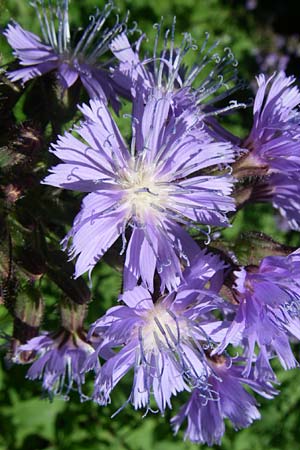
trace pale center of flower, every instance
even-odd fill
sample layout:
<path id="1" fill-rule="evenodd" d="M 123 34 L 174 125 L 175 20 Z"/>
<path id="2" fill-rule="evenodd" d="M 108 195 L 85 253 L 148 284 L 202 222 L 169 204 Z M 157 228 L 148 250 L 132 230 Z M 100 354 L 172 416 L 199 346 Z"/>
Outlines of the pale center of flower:
<path id="1" fill-rule="evenodd" d="M 136 216 L 143 223 L 149 210 L 151 209 L 151 213 L 159 214 L 166 206 L 171 186 L 165 179 L 157 179 L 154 168 L 150 166 L 145 166 L 138 169 L 133 169 L 123 174 L 121 182 L 123 188 L 125 192 L 125 200 L 131 207 L 132 215 Z"/>
<path id="2" fill-rule="evenodd" d="M 164 306 L 158 304 L 154 306 L 153 310 L 147 312 L 146 323 L 142 328 L 141 335 L 143 350 L 146 353 L 159 353 L 162 348 L 168 348 L 172 350 L 175 350 L 178 343 L 182 336 L 186 334 L 187 330 L 187 325 L 185 320 L 180 320 L 167 311 Z"/>

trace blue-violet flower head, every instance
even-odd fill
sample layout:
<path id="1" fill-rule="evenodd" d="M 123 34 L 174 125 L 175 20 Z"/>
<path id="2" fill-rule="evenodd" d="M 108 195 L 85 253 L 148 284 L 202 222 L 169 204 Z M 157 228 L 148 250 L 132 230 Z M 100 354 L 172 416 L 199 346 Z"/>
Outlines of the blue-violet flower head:
<path id="1" fill-rule="evenodd" d="M 218 170 L 206 176 L 204 170 L 224 167 L 235 158 L 231 143 L 216 142 L 201 129 L 194 126 L 200 119 L 194 110 L 187 110 L 178 117 L 172 116 L 172 102 L 170 97 L 155 90 L 145 105 L 141 97 L 133 104 L 132 135 L 130 151 L 125 143 L 105 104 L 99 100 L 91 100 L 89 106 L 83 105 L 80 109 L 86 119 L 75 129 L 77 136 L 67 133 L 59 138 L 57 144 L 53 145 L 54 154 L 64 162 L 51 169 L 51 173 L 45 180 L 46 184 L 91 193 L 83 199 L 81 211 L 75 219 L 73 227 L 66 238 L 65 243 L 72 237 L 71 256 L 78 256 L 75 273 L 77 277 L 87 271 L 91 272 L 95 264 L 121 235 L 123 240 L 121 253 L 126 251 L 124 275 L 124 283 L 126 290 L 134 287 L 139 279 L 152 291 L 155 269 L 160 274 L 162 285 L 161 290 L 171 290 L 179 284 L 182 272 L 181 263 L 188 265 L 198 250 L 198 246 L 182 226 L 198 229 L 203 233 L 208 233 L 197 225 L 227 226 L 226 212 L 235 210 L 234 201 L 230 196 L 233 180 L 227 171 L 220 174 Z"/>
<path id="2" fill-rule="evenodd" d="M 85 381 L 85 376 L 82 369 L 86 360 L 94 351 L 92 344 L 87 340 L 86 333 L 82 331 L 71 332 L 62 328 L 59 332 L 45 333 L 31 339 L 26 344 L 19 346 L 18 353 L 29 352 L 36 358 L 27 373 L 27 378 L 33 380 L 38 379 L 42 379 L 42 383 L 43 389 L 51 395 L 63 395 L 67 398 L 75 383 L 81 397 L 85 398 L 81 388 Z M 98 370 L 98 365 L 96 365 L 94 370 Z M 18 362 L 18 355 L 15 360 Z"/>
<path id="3" fill-rule="evenodd" d="M 208 381 L 210 385 L 210 398 L 199 388 L 195 388 L 186 404 L 182 406 L 178 414 L 170 420 L 176 434 L 186 418 L 188 423 L 184 438 L 193 442 L 207 444 L 211 446 L 214 444 L 221 444 L 221 440 L 225 430 L 224 418 L 228 418 L 236 429 L 248 427 L 253 421 L 260 418 L 260 414 L 258 410 L 256 401 L 252 395 L 244 389 L 243 384 L 249 386 L 264 397 L 270 398 L 277 393 L 270 384 L 263 383 L 259 383 L 250 378 L 244 378 L 242 361 L 235 362 L 228 357 L 219 356 L 208 358 L 209 365 L 212 372 Z"/>
<path id="4" fill-rule="evenodd" d="M 258 89 L 254 103 L 253 112 L 254 116 L 252 130 L 242 145 L 250 151 L 242 163 L 248 166 L 265 166 L 267 174 L 276 172 L 281 173 L 299 171 L 300 165 L 300 116 L 298 107 L 300 102 L 300 93 L 298 88 L 295 84 L 295 78 L 291 76 L 286 76 L 284 72 L 279 72 L 278 74 L 274 74 L 268 79 L 262 74 L 257 77 Z"/>
<path id="5" fill-rule="evenodd" d="M 218 349 L 222 353 L 228 344 L 238 337 L 245 348 L 245 354 L 248 360 L 245 373 L 249 373 L 254 360 L 256 371 L 255 375 L 257 379 L 274 379 L 274 375 L 269 362 L 270 357 L 277 355 L 282 365 L 286 369 L 295 367 L 297 362 L 292 352 L 289 342 L 291 336 L 300 340 L 300 322 L 299 318 L 300 306 L 300 254 L 298 250 L 287 256 L 270 256 L 263 259 L 258 267 L 251 266 L 236 272 L 236 282 L 235 293 L 238 304 L 236 315 L 229 329 L 223 342 Z M 256 356 L 256 343 L 260 353 Z"/>
<path id="6" fill-rule="evenodd" d="M 9 24 L 4 33 L 16 56 L 23 67 L 9 73 L 8 77 L 13 81 L 20 80 L 24 83 L 31 79 L 49 72 L 55 70 L 62 88 L 67 89 L 80 79 L 91 98 L 98 97 L 111 100 L 113 106 L 117 110 L 119 105 L 112 85 L 112 81 L 108 69 L 98 59 L 109 50 L 109 43 L 124 28 L 124 24 L 117 22 L 111 29 L 104 29 L 104 25 L 113 8 L 111 0 L 107 3 L 102 13 L 98 12 L 91 19 L 90 23 L 73 49 L 71 41 L 68 12 L 69 0 L 56 0 L 56 8 L 51 1 L 47 3 L 43 0 L 33 0 L 33 5 L 40 23 L 43 39 L 32 33 L 23 29 L 18 23 L 14 22 Z"/>
<path id="7" fill-rule="evenodd" d="M 179 114 L 192 104 L 198 105 L 205 114 L 206 122 L 212 122 L 211 126 L 215 124 L 215 116 L 244 105 L 232 100 L 225 106 L 215 106 L 221 101 L 231 96 L 233 92 L 240 88 L 237 78 L 237 63 L 229 48 L 225 48 L 224 54 L 220 56 L 216 51 L 219 42 L 209 45 L 209 35 L 207 34 L 200 48 L 189 33 L 184 33 L 180 45 L 176 46 L 175 41 L 175 17 L 171 29 L 167 29 L 163 37 L 162 23 L 156 24 L 157 34 L 153 46 L 153 54 L 142 59 L 139 54 L 141 45 L 144 35 L 136 42 L 135 48 L 130 44 L 125 32 L 120 34 L 113 39 L 110 45 L 111 51 L 119 61 L 119 65 L 113 68 L 113 77 L 122 95 L 131 99 L 142 91 L 146 98 L 154 88 L 173 95 L 174 113 Z M 195 54 L 196 62 L 190 67 L 186 65 L 187 57 L 191 52 Z M 226 137 L 231 135 L 222 130 Z M 221 131 L 220 125 L 217 132 Z M 137 81 L 139 81 L 137 91 Z"/>
<path id="8" fill-rule="evenodd" d="M 142 408 L 150 409 L 150 400 L 152 392 L 160 412 L 164 413 L 166 407 L 171 407 L 171 397 L 184 390 L 190 391 L 194 387 L 200 387 L 203 391 L 208 388 L 207 380 L 211 371 L 207 363 L 206 352 L 209 348 L 213 348 L 214 342 L 221 342 L 228 326 L 214 317 L 212 313 L 222 301 L 215 293 L 205 288 L 208 281 L 218 272 L 224 270 L 224 264 L 215 256 L 201 251 L 191 269 L 186 269 L 185 279 L 176 292 L 174 291 L 157 299 L 144 287 L 138 286 L 120 296 L 125 305 L 114 307 L 108 310 L 106 314 L 92 325 L 90 332 L 96 343 L 98 334 L 101 344 L 98 354 L 107 360 L 103 365 L 95 382 L 94 400 L 101 404 L 108 404 L 111 392 L 128 371 L 134 370 L 132 390 L 128 401 L 134 405 L 135 409 Z M 111 350 L 115 351 L 113 355 L 108 355 Z"/>

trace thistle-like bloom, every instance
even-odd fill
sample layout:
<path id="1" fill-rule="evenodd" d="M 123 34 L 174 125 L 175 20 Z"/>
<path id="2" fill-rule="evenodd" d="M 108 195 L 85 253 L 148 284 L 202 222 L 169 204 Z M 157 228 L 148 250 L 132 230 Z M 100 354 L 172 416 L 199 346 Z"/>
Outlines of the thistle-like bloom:
<path id="1" fill-rule="evenodd" d="M 189 390 L 195 386 L 203 390 L 208 389 L 207 380 L 211 372 L 206 359 L 206 350 L 212 347 L 214 341 L 220 342 L 226 330 L 225 324 L 215 319 L 211 312 L 218 307 L 219 302 L 224 303 L 214 292 L 205 289 L 206 283 L 210 281 L 216 273 L 224 270 L 224 264 L 215 256 L 201 252 L 194 265 L 184 273 L 185 280 L 178 290 L 154 301 L 149 291 L 140 286 L 121 295 L 121 300 L 126 304 L 109 309 L 105 315 L 94 323 L 90 332 L 94 337 L 99 336 L 102 343 L 98 353 L 107 360 L 102 367 L 95 382 L 94 400 L 103 405 L 109 403 L 111 391 L 128 371 L 134 370 L 132 390 L 128 401 L 134 405 L 135 409 L 142 408 L 150 409 L 150 398 L 152 391 L 159 410 L 163 413 L 167 406 L 171 408 L 171 397 L 184 390 Z M 108 353 L 114 351 L 113 356 Z"/>
<path id="2" fill-rule="evenodd" d="M 131 289 L 139 279 L 152 291 L 155 269 L 159 273 L 162 281 L 161 291 L 176 288 L 181 278 L 181 262 L 188 265 L 199 248 L 181 225 L 198 229 L 196 224 L 227 226 L 225 213 L 234 210 L 234 204 L 231 198 L 232 178 L 228 173 L 206 175 L 202 173 L 206 168 L 215 169 L 233 160 L 233 151 L 230 143 L 215 142 L 200 128 L 194 129 L 200 119 L 194 110 L 187 110 L 178 117 L 172 116 L 172 101 L 170 97 L 155 91 L 145 105 L 141 97 L 133 104 L 132 139 L 129 151 L 104 102 L 91 100 L 89 106 L 83 105 L 80 109 L 86 119 L 75 130 L 80 139 L 69 133 L 62 136 L 54 146 L 54 154 L 64 162 L 51 169 L 52 173 L 45 180 L 46 184 L 91 193 L 84 198 L 81 211 L 75 219 L 74 224 L 66 239 L 72 238 L 71 255 L 78 256 L 76 267 L 76 277 L 87 271 L 91 271 L 96 263 L 121 235 L 124 243 L 120 247 L 121 252 L 126 251 L 124 279 L 125 288 Z M 126 241 L 129 237 L 129 241 L 126 250 Z"/>
<path id="3" fill-rule="evenodd" d="M 256 185 L 254 187 L 250 200 L 257 202 L 271 202 L 274 207 L 279 210 L 280 213 L 286 221 L 286 227 L 298 231 L 300 230 L 300 178 L 298 172 L 288 173 L 276 173 L 264 178 Z"/>
<path id="4" fill-rule="evenodd" d="M 82 369 L 88 357 L 94 352 L 94 348 L 88 341 L 84 332 L 79 330 L 72 332 L 63 329 L 55 333 L 46 333 L 31 339 L 26 344 L 19 346 L 18 353 L 28 352 L 36 358 L 27 373 L 27 378 L 33 380 L 38 379 L 42 379 L 42 385 L 44 390 L 53 395 L 68 395 L 75 382 L 79 393 L 83 398 L 82 387 L 85 381 L 85 377 Z M 16 363 L 22 360 L 16 356 Z"/>
<path id="5" fill-rule="evenodd" d="M 24 83 L 31 79 L 54 70 L 57 72 L 58 79 L 63 89 L 69 88 L 80 78 L 83 85 L 91 97 L 99 97 L 111 100 L 114 107 L 118 105 L 108 70 L 105 66 L 100 64 L 99 59 L 109 48 L 109 43 L 123 28 L 123 24 L 117 23 L 110 29 L 104 29 L 105 22 L 113 7 L 111 0 L 107 3 L 102 14 L 98 13 L 91 18 L 91 22 L 78 42 L 72 47 L 69 25 L 68 10 L 68 0 L 57 0 L 55 8 L 50 0 L 46 8 L 44 0 L 34 0 L 33 5 L 40 23 L 43 40 L 31 32 L 24 30 L 16 21 L 9 24 L 4 33 L 16 56 L 23 68 L 10 72 L 7 76 L 13 81 L 20 80 Z"/>
<path id="6" fill-rule="evenodd" d="M 274 375 L 269 362 L 270 356 L 277 355 L 284 369 L 294 368 L 297 364 L 288 340 L 292 336 L 300 340 L 300 322 L 299 318 L 300 306 L 300 254 L 297 250 L 286 257 L 272 256 L 264 258 L 259 267 L 252 266 L 235 273 L 236 277 L 235 295 L 238 302 L 237 312 L 223 342 L 218 350 L 222 353 L 230 342 L 238 336 L 245 347 L 245 351 L 248 361 L 245 371 L 247 375 L 250 371 L 252 363 L 255 359 L 255 376 L 259 379 L 274 379 Z M 255 350 L 256 343 L 259 348 L 259 353 L 256 357 Z"/>
<path id="7" fill-rule="evenodd" d="M 239 171 L 251 167 L 260 167 L 265 169 L 265 173 L 269 174 L 274 172 L 283 173 L 299 171 L 300 167 L 300 117 L 298 107 L 300 100 L 300 94 L 299 90 L 295 85 L 295 78 L 291 76 L 287 77 L 283 71 L 266 79 L 263 73 L 257 77 L 258 89 L 255 99 L 253 111 L 254 115 L 254 119 L 252 129 L 249 136 L 241 145 L 250 151 L 238 164 Z"/>
<path id="8" fill-rule="evenodd" d="M 119 66 L 113 69 L 113 77 L 122 95 L 129 98 L 134 97 L 142 91 L 146 98 L 155 89 L 171 94 L 173 98 L 173 107 L 175 115 L 181 114 L 184 110 L 194 104 L 198 105 L 206 120 L 213 128 L 217 127 L 217 133 L 226 139 L 233 136 L 215 123 L 214 116 L 245 105 L 231 100 L 227 106 L 219 107 L 215 105 L 229 96 L 241 86 L 237 82 L 237 63 L 230 49 L 226 48 L 223 57 L 216 53 L 217 42 L 210 46 L 208 43 L 209 37 L 208 33 L 200 49 L 189 33 L 185 33 L 179 47 L 175 46 L 174 38 L 175 34 L 175 17 L 171 29 L 166 30 L 165 34 L 161 39 L 162 29 L 162 24 L 156 24 L 157 33 L 153 47 L 153 54 L 143 59 L 139 56 L 143 35 L 133 49 L 125 33 L 120 34 L 110 43 L 110 49 L 119 61 Z M 194 52 L 196 61 L 191 68 L 186 65 L 187 56 Z M 159 46 L 162 38 L 163 45 Z M 136 84 L 138 80 L 138 91 Z"/>
<path id="9" fill-rule="evenodd" d="M 207 358 L 212 372 L 209 378 L 211 397 L 207 397 L 201 389 L 197 388 L 193 390 L 189 400 L 180 410 L 178 414 L 172 418 L 171 423 L 176 434 L 186 418 L 188 425 L 185 434 L 185 438 L 193 442 L 207 444 L 211 446 L 214 444 L 221 444 L 221 440 L 225 430 L 224 418 L 228 418 L 236 429 L 248 427 L 255 420 L 260 419 L 260 414 L 257 408 L 257 403 L 250 393 L 244 389 L 243 384 L 247 385 L 265 397 L 270 398 L 277 392 L 268 384 L 262 384 L 248 378 L 243 378 L 243 366 L 235 364 L 235 363 L 222 356 L 219 357 Z"/>

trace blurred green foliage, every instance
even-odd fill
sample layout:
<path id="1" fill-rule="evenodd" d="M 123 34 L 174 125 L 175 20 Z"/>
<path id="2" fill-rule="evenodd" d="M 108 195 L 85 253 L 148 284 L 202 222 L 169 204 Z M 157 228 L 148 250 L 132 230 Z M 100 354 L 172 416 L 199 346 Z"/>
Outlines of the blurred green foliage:
<path id="1" fill-rule="evenodd" d="M 129 392 L 130 379 L 112 395 L 112 404 L 104 409 L 90 402 L 80 403 L 77 395 L 72 393 L 70 401 L 66 402 L 56 397 L 52 402 L 41 398 L 41 389 L 39 383 L 25 380 L 26 366 L 12 366 L 2 358 L 0 372 L 0 450 L 98 450 L 102 449 L 139 450 L 191 450 L 200 447 L 183 441 L 183 432 L 174 438 L 168 423 L 169 417 L 163 418 L 156 414 L 143 418 L 141 413 L 126 407 L 112 420 L 111 415 L 125 402 Z M 288 22 L 290 17 L 288 9 L 293 7 L 294 2 L 281 2 L 285 4 L 284 16 L 280 2 L 262 2 L 254 11 L 246 10 L 244 1 L 206 0 L 116 0 L 122 17 L 129 8 L 131 12 L 130 18 L 137 21 L 139 26 L 151 39 L 144 45 L 150 50 L 154 35 L 153 24 L 163 16 L 167 26 L 175 14 L 177 18 L 177 34 L 190 31 L 197 42 L 202 42 L 206 30 L 210 33 L 212 41 L 219 38 L 223 47 L 230 46 L 239 62 L 239 69 L 242 77 L 252 80 L 258 69 L 254 56 L 257 48 L 270 49 L 274 32 L 274 24 L 278 19 L 275 9 Z M 299 433 L 300 425 L 300 373 L 297 369 L 286 373 L 278 369 L 281 393 L 274 401 L 261 401 L 262 420 L 247 429 L 237 433 L 228 426 L 221 448 L 225 450 L 280 450 L 284 449 L 295 450 L 300 449 Z M 241 232 L 257 230 L 262 231 L 283 243 L 300 246 L 299 236 L 295 233 L 286 234 L 277 230 L 271 207 L 258 205 L 246 208 L 238 214 L 231 228 L 223 234 L 229 240 L 235 240 Z M 93 301 L 90 306 L 88 320 L 92 322 L 115 302 L 121 286 L 121 277 L 104 263 L 100 263 L 93 274 Z M 39 24 L 28 0 L 0 0 L 0 26 L 5 27 L 11 17 L 27 29 L 39 34 Z M 86 26 L 90 13 L 104 4 L 96 0 L 72 0 L 70 11 L 72 27 Z M 49 310 L 48 321 L 51 326 L 57 319 L 55 306 L 57 292 L 53 284 L 44 283 L 42 289 L 47 301 Z M 11 321 L 5 309 L 0 306 L 0 329 L 9 334 L 11 330 Z M 243 133 L 247 122 L 247 113 L 231 121 L 231 127 L 236 132 Z M 3 65 L 12 60 L 11 49 L 1 36 L 1 52 Z M 23 120 L 22 107 L 19 103 L 19 120 Z M 2 342 L 5 351 L 5 338 Z M 91 381 L 87 388 L 91 388 Z"/>

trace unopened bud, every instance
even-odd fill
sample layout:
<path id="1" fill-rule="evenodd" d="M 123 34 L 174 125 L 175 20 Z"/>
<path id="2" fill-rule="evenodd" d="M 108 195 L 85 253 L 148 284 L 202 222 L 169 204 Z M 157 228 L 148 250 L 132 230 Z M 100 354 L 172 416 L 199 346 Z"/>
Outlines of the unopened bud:
<path id="1" fill-rule="evenodd" d="M 29 279 L 31 283 L 32 282 L 39 280 L 43 275 L 46 271 L 45 261 L 43 256 L 40 252 L 29 245 L 27 246 L 23 245 L 22 247 L 16 247 L 15 251 L 18 264 Z"/>
<path id="2" fill-rule="evenodd" d="M 8 184 L 8 185 L 2 188 L 2 189 L 4 193 L 6 202 L 8 205 L 12 205 L 18 201 L 22 194 L 22 191 L 20 187 L 14 184 Z"/>
<path id="3" fill-rule="evenodd" d="M 35 162 L 37 159 L 43 146 L 43 137 L 40 128 L 30 123 L 24 123 L 18 127 L 15 133 L 16 135 L 13 144 L 14 149 L 22 154 L 28 156 L 26 161 Z"/>
<path id="4" fill-rule="evenodd" d="M 14 315 L 22 322 L 32 327 L 39 327 L 42 319 L 43 314 L 44 304 L 40 294 L 39 290 L 33 286 L 28 286 L 27 289 L 20 293 L 16 301 Z"/>
<path id="5" fill-rule="evenodd" d="M 10 313 L 13 314 L 14 306 L 16 301 L 17 293 L 17 280 L 13 268 L 11 258 L 10 251 L 2 251 L 2 248 L 0 251 L 0 304 L 3 304 Z"/>
<path id="6" fill-rule="evenodd" d="M 1 168 L 4 174 L 5 170 L 11 170 L 11 168 L 18 165 L 22 165 L 25 162 L 26 158 L 23 154 L 16 152 L 11 148 L 12 143 L 11 145 L 6 145 L 1 147 L 0 150 L 0 158 Z"/>

